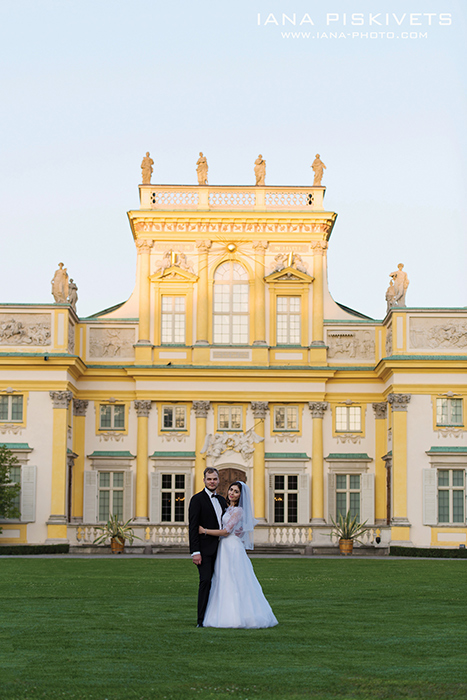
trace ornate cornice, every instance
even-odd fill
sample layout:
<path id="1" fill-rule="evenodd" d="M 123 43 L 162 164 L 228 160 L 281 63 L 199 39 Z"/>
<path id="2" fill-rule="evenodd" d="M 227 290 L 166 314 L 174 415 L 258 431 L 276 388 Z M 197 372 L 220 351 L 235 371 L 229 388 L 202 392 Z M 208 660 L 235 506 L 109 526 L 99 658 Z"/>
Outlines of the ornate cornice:
<path id="1" fill-rule="evenodd" d="M 313 418 L 323 419 L 325 411 L 328 409 L 328 402 L 309 402 L 308 406 Z"/>
<path id="2" fill-rule="evenodd" d="M 385 402 L 374 402 L 376 403 L 372 403 L 372 406 L 374 411 L 375 419 L 386 419 L 387 415 L 387 403 Z"/>
<path id="3" fill-rule="evenodd" d="M 134 406 L 136 410 L 138 417 L 148 417 L 153 403 L 149 400 L 134 400 Z"/>
<path id="4" fill-rule="evenodd" d="M 195 413 L 196 418 L 206 418 L 211 406 L 210 401 L 202 400 L 194 400 L 192 407 Z"/>
<path id="5" fill-rule="evenodd" d="M 319 233 L 327 235 L 332 229 L 334 223 L 331 219 L 318 223 L 310 223 L 306 220 L 283 223 L 266 220 L 259 222 L 240 221 L 236 219 L 226 220 L 223 216 L 222 221 L 208 221 L 204 219 L 185 221 L 161 220 L 158 216 L 158 220 L 140 220 L 135 222 L 134 227 L 135 232 L 200 233 L 213 233 L 217 234 L 230 233 Z M 326 241 L 319 241 L 318 244 L 326 249 L 327 245 Z M 203 244 L 210 241 L 199 241 Z"/>
<path id="6" fill-rule="evenodd" d="M 408 405 L 411 399 L 411 395 L 407 394 L 388 394 L 388 402 L 391 406 L 393 411 L 407 411 Z"/>
<path id="7" fill-rule="evenodd" d="M 85 416 L 89 403 L 90 402 L 86 400 L 74 399 L 73 402 L 73 415 L 76 416 Z"/>
<path id="8" fill-rule="evenodd" d="M 50 391 L 49 394 L 52 400 L 54 409 L 60 409 L 64 408 L 67 409 L 72 399 L 72 391 Z"/>
<path id="9" fill-rule="evenodd" d="M 251 405 L 251 409 L 254 417 L 260 419 L 264 419 L 266 416 L 269 409 L 268 402 L 260 401 L 252 401 L 250 405 Z"/>

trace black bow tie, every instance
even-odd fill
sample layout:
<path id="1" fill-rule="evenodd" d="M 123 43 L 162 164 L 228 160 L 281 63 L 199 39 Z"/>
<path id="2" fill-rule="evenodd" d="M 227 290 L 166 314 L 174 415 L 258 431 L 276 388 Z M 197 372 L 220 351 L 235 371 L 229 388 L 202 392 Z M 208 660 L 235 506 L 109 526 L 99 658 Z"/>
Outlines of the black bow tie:
<path id="1" fill-rule="evenodd" d="M 211 494 L 211 498 L 215 498 L 219 499 L 219 495 L 217 494 Z"/>

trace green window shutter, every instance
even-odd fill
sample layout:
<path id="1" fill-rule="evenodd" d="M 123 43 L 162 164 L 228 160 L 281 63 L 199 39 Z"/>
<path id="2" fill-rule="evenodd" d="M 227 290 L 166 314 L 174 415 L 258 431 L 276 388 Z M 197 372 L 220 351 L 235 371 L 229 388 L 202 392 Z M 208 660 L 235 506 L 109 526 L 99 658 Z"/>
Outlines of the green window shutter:
<path id="1" fill-rule="evenodd" d="M 268 522 L 273 525 L 274 522 L 274 475 L 269 475 L 268 503 Z"/>
<path id="2" fill-rule="evenodd" d="M 335 475 L 333 472 L 329 472 L 328 475 L 328 522 L 331 523 L 331 518 L 335 520 L 336 518 L 336 494 Z"/>
<path id="3" fill-rule="evenodd" d="M 35 522 L 36 490 L 36 466 L 24 465 L 23 464 L 21 472 L 21 489 L 20 499 L 21 522 Z"/>
<path id="4" fill-rule="evenodd" d="M 160 502 L 161 498 L 160 483 L 160 472 L 152 472 L 150 475 L 150 523 L 160 523 Z"/>
<path id="5" fill-rule="evenodd" d="M 367 525 L 374 525 L 375 509 L 374 478 L 374 474 L 362 474 L 361 479 L 361 516 L 360 521 L 363 522 L 367 521 Z"/>
<path id="6" fill-rule="evenodd" d="M 436 510 L 437 500 L 437 470 L 432 468 L 426 468 L 422 470 L 423 472 L 423 525 L 437 525 L 437 514 Z"/>
<path id="7" fill-rule="evenodd" d="M 83 522 L 92 524 L 97 522 L 97 485 L 98 473 L 95 471 L 84 471 L 84 493 L 83 516 Z"/>
<path id="8" fill-rule="evenodd" d="M 125 522 L 133 517 L 133 474 L 131 470 L 129 470 L 124 472 L 124 490 L 123 513 L 123 518 Z"/>
<path id="9" fill-rule="evenodd" d="M 302 474 L 299 476 L 298 519 L 298 523 L 303 524 L 308 524 L 310 520 L 310 508 L 309 479 L 308 474 Z"/>

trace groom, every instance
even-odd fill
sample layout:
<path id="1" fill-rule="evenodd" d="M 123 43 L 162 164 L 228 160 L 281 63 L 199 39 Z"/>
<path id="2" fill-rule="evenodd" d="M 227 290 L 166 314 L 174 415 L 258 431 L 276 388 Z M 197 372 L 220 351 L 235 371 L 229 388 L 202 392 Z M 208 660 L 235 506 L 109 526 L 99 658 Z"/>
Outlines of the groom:
<path id="1" fill-rule="evenodd" d="M 199 534 L 199 525 L 212 530 L 222 529 L 222 516 L 227 507 L 226 500 L 220 495 L 215 494 L 219 483 L 219 474 L 217 469 L 208 466 L 204 471 L 204 489 L 192 497 L 189 507 L 189 532 L 190 550 L 193 562 L 198 566 L 200 579 L 198 595 L 198 627 L 202 627 L 210 590 L 219 541 L 218 537 Z"/>

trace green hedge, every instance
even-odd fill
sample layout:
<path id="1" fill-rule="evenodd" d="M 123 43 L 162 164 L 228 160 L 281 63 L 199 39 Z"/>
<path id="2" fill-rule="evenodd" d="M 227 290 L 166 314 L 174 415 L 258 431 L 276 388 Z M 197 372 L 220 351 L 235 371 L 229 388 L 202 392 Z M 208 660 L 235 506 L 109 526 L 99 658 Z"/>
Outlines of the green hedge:
<path id="1" fill-rule="evenodd" d="M 467 549 L 451 549 L 447 548 L 445 549 L 423 548 L 415 547 L 391 546 L 389 554 L 393 556 L 422 557 L 437 558 L 467 558 Z"/>
<path id="2" fill-rule="evenodd" d="M 65 554 L 69 552 L 69 544 L 31 545 L 26 545 L 0 545 L 0 555 L 28 555 L 51 554 Z"/>

